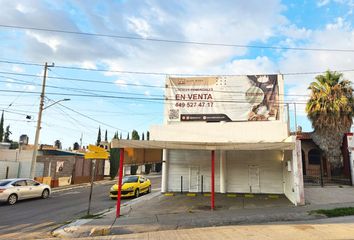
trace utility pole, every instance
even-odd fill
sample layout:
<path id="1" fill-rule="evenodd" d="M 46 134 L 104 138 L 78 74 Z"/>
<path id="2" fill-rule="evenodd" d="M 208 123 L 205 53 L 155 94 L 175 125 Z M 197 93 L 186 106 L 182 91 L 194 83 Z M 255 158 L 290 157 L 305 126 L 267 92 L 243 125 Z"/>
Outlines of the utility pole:
<path id="1" fill-rule="evenodd" d="M 83 133 L 81 133 L 80 142 L 80 149 L 82 149 L 82 145 Z"/>
<path id="2" fill-rule="evenodd" d="M 297 131 L 297 115 L 296 106 L 296 102 L 292 103 L 294 104 L 294 108 L 295 122 L 295 134 Z"/>
<path id="3" fill-rule="evenodd" d="M 54 63 L 53 63 L 50 65 L 46 64 L 48 63 L 46 61 L 44 68 L 44 73 L 43 78 L 42 89 L 40 97 L 40 101 L 38 117 L 37 122 L 36 132 L 35 136 L 34 147 L 31 164 L 30 174 L 30 178 L 32 179 L 35 177 L 36 167 L 36 160 L 38 148 L 38 144 L 40 131 L 41 125 L 42 112 L 44 107 L 45 87 L 46 82 L 47 72 L 48 67 L 54 67 Z"/>

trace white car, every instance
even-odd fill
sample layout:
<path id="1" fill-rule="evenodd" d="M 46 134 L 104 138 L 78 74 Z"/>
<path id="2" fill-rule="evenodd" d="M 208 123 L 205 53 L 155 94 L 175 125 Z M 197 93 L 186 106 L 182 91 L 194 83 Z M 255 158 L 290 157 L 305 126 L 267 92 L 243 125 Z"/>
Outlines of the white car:
<path id="1" fill-rule="evenodd" d="M 51 193 L 51 189 L 48 185 L 40 183 L 31 179 L 25 178 L 16 178 L 12 179 L 4 179 L 0 180 L 0 201 L 5 202 L 11 205 L 15 204 L 19 200 L 42 197 L 41 198 L 45 199 L 49 197 Z"/>

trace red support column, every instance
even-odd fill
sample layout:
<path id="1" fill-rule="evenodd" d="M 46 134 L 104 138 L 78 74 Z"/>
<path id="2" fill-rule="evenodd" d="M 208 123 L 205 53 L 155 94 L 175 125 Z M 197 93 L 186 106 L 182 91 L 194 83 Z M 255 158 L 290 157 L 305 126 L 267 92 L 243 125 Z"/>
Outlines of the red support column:
<path id="1" fill-rule="evenodd" d="M 214 210 L 215 208 L 215 150 L 212 150 L 211 153 L 211 210 Z"/>
<path id="2" fill-rule="evenodd" d="M 116 211 L 116 218 L 119 218 L 120 216 L 121 197 L 122 177 L 123 173 L 124 153 L 124 148 L 121 148 L 120 151 L 120 159 L 119 168 L 118 185 L 118 192 L 117 196 Z"/>

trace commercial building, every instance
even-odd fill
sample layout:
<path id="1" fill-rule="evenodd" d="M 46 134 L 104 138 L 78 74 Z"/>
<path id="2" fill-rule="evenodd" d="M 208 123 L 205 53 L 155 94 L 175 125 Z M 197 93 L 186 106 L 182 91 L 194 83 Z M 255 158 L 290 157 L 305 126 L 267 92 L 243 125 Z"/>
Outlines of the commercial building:
<path id="1" fill-rule="evenodd" d="M 162 160 L 162 192 L 186 192 L 255 193 L 285 194 L 291 202 L 297 205 L 304 204 L 304 196 L 301 154 L 301 143 L 295 136 L 290 136 L 287 114 L 284 110 L 283 97 L 283 79 L 281 75 L 268 75 L 264 76 L 227 76 L 176 78 L 171 76 L 166 79 L 166 96 L 164 124 L 160 126 L 152 126 L 150 130 L 150 141 L 135 141 L 117 140 L 112 142 L 112 147 L 127 148 L 152 148 L 163 149 Z"/>

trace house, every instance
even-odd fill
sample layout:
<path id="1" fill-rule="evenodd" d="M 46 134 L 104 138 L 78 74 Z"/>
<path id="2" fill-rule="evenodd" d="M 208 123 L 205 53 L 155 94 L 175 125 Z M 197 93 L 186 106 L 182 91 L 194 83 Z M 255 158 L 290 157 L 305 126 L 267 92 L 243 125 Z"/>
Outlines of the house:
<path id="1" fill-rule="evenodd" d="M 92 165 L 91 160 L 84 160 L 84 153 L 60 150 L 53 146 L 49 145 L 41 145 L 38 150 L 36 165 L 36 178 L 41 181 L 43 177 L 50 178 L 49 183 L 53 187 L 86 182 L 90 182 L 91 170 Z M 25 145 L 18 149 L 0 149 L 0 179 L 4 178 L 29 177 L 33 153 L 33 146 L 29 145 Z M 95 180 L 102 180 L 104 177 L 104 161 L 97 161 L 96 164 Z"/>
<path id="2" fill-rule="evenodd" d="M 348 149 L 349 149 L 348 143 L 350 143 L 352 137 L 352 133 L 348 133 L 343 136 L 342 152 L 342 156 L 343 168 L 340 176 L 331 176 L 331 169 L 330 164 L 322 150 L 316 145 L 312 139 L 312 132 L 305 132 L 299 131 L 292 134 L 296 134 L 296 138 L 301 141 L 301 148 L 303 171 L 304 181 L 305 185 L 316 185 L 333 184 L 337 184 L 352 185 L 351 174 L 350 157 Z"/>

